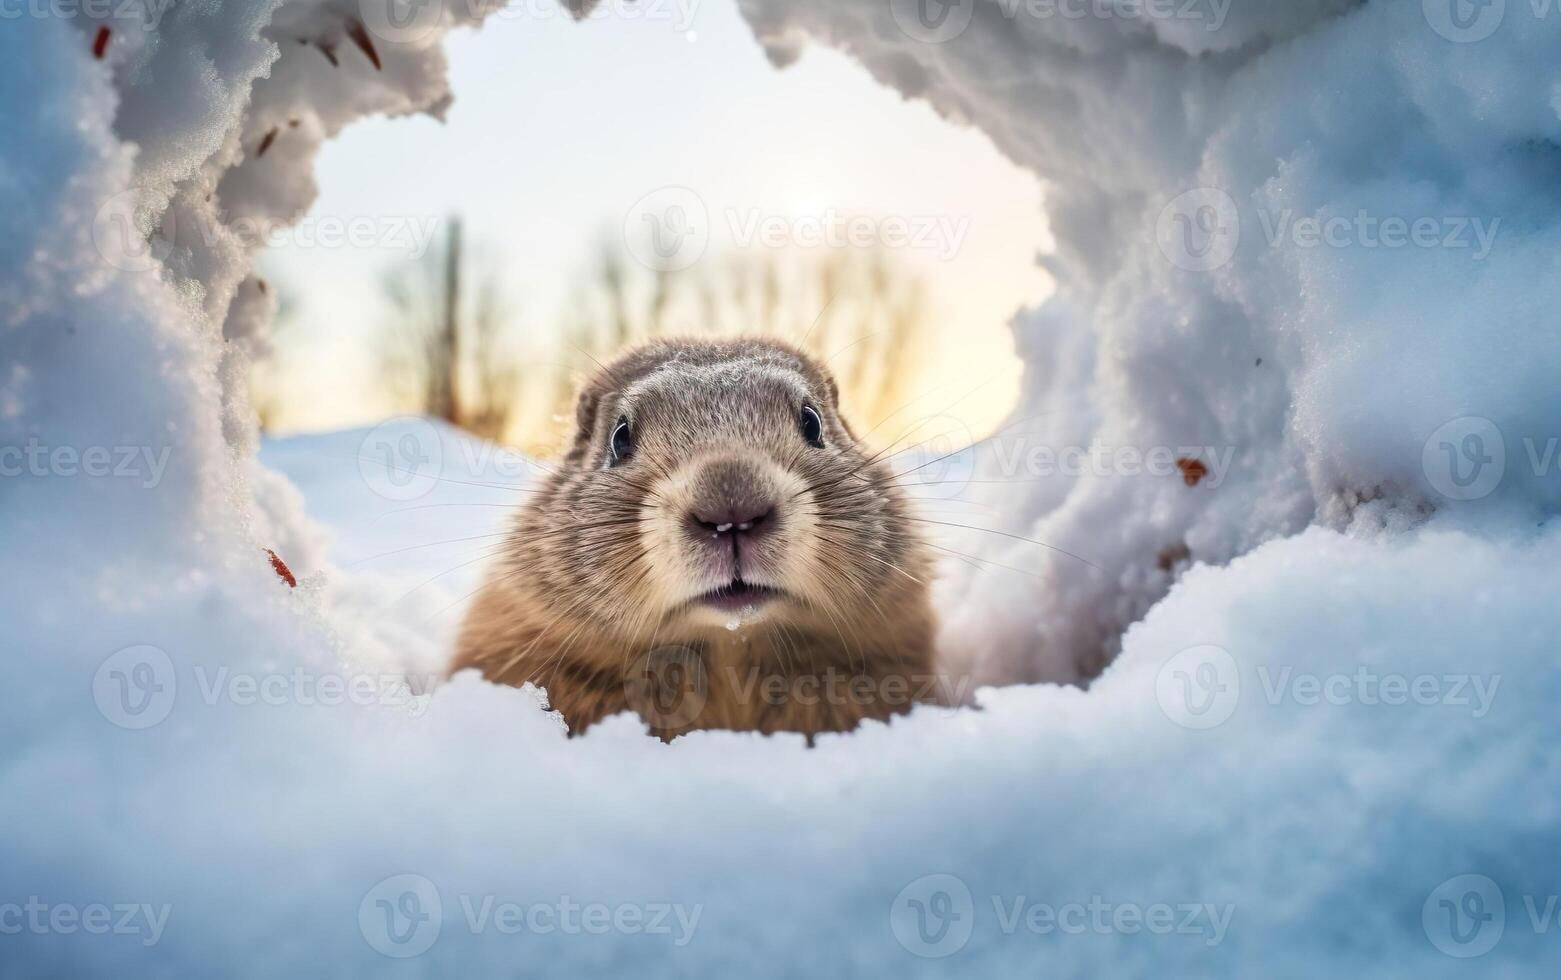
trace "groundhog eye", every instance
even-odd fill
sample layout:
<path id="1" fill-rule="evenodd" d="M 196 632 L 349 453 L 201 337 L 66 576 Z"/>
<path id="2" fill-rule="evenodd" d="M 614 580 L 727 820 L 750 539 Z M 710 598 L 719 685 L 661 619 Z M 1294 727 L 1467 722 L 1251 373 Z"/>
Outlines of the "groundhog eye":
<path id="1" fill-rule="evenodd" d="M 634 445 L 632 432 L 627 418 L 620 418 L 615 424 L 610 441 L 611 464 L 616 465 L 629 459 L 633 455 Z"/>
<path id="2" fill-rule="evenodd" d="M 807 443 L 814 448 L 824 448 L 822 420 L 818 412 L 812 407 L 808 405 L 804 405 L 801 410 L 799 422 L 801 431 Z"/>

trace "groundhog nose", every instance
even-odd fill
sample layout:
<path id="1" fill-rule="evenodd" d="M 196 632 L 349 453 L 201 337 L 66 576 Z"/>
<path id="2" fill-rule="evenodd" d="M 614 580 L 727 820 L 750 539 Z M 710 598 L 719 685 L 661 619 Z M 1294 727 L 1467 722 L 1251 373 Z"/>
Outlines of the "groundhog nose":
<path id="1" fill-rule="evenodd" d="M 707 532 L 719 535 L 756 532 L 767 529 L 774 521 L 774 508 L 772 504 L 728 504 L 716 507 L 696 508 L 690 515 L 693 521 Z"/>
<path id="2" fill-rule="evenodd" d="M 773 487 L 758 469 L 746 461 L 725 459 L 705 464 L 696 477 L 688 513 L 691 529 L 701 537 L 737 534 L 756 534 L 770 529 L 775 523 L 777 503 Z"/>

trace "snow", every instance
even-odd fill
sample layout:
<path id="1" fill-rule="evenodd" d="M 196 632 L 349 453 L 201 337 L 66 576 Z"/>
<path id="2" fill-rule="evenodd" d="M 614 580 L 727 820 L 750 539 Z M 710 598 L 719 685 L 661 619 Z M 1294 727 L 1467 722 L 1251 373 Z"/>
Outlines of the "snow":
<path id="1" fill-rule="evenodd" d="M 950 579 L 942 601 L 956 663 L 990 679 L 1098 681 L 983 688 L 979 710 L 926 710 L 806 749 L 799 738 L 701 732 L 664 746 L 624 716 L 572 741 L 532 692 L 430 677 L 492 533 L 536 469 L 420 419 L 259 447 L 239 383 L 270 306 L 229 223 L 244 214 L 295 219 L 310 198 L 309 163 L 318 143 L 364 113 L 438 111 L 445 101 L 438 25 L 378 47 L 379 69 L 349 39 L 351 7 L 290 1 L 173 6 L 150 31 L 115 30 L 103 61 L 91 56 L 96 24 L 36 16 L 0 30 L 0 544 L 12 565 L 0 602 L 12 695 L 0 720 L 0 975 L 565 975 L 898 974 L 1529 976 L 1555 968 L 1559 791 L 1554 512 L 1558 345 L 1549 319 L 1556 245 L 1557 31 L 1518 4 L 1478 40 L 1431 16 L 1433 3 L 1256 2 L 1227 8 L 1220 28 L 1140 17 L 1011 17 L 982 0 L 959 36 L 927 44 L 895 26 L 899 2 L 742 3 L 780 63 L 808 39 L 843 46 L 888 83 L 985 132 L 1047 181 L 1059 297 L 1016 321 L 1029 384 L 1012 428 L 949 473 L 1006 528 L 1087 560 L 993 534 L 959 539 L 989 567 Z M 1385 218 L 1480 219 L 1493 238 L 1464 247 L 1384 244 Z M 1027 455 L 1097 446 L 1112 462 L 1058 470 Z M 1320 247 L 1298 226 L 1264 235 L 1283 216 L 1344 220 Z M 150 252 L 116 236 L 126 215 L 154 234 Z M 290 590 L 269 565 L 270 548 L 300 577 Z M 300 35 L 335 45 L 335 67 Z"/>
<path id="2" fill-rule="evenodd" d="M 354 654 L 354 662 L 407 673 L 420 691 L 441 680 L 465 603 L 479 585 L 484 568 L 497 553 L 511 515 L 545 465 L 474 438 L 441 422 L 415 418 L 392 418 L 374 427 L 270 441 L 263 445 L 259 460 L 308 490 L 300 502 L 311 518 L 328 529 L 315 539 L 328 547 L 308 554 L 307 563 L 288 562 L 306 590 L 317 593 L 335 627 L 360 641 L 373 638 Z"/>
<path id="3" fill-rule="evenodd" d="M 1075 680 L 1090 677 L 1115 650 L 1120 633 L 1166 595 L 1175 577 L 1160 570 L 1165 555 L 1218 564 L 1306 527 L 1413 526 L 1432 514 L 1459 525 L 1530 527 L 1555 512 L 1561 492 L 1553 451 L 1561 407 L 1554 384 L 1561 353 L 1545 286 L 1556 272 L 1558 214 L 1552 174 L 1561 127 L 1557 109 L 1556 20 L 1528 4 L 1456 6 L 1499 13 L 1483 38 L 1455 29 L 1440 1 L 1354 3 L 1339 0 L 1166 4 L 1077 4 L 981 0 L 946 5 L 952 16 L 931 35 L 916 20 L 917 3 L 742 0 L 758 35 L 782 64 L 807 39 L 844 47 L 884 82 L 989 135 L 1001 150 L 1042 177 L 1057 253 L 1045 260 L 1060 284 L 1056 298 L 1016 319 L 1016 340 L 1029 370 L 1015 429 L 983 455 L 1093 445 L 1137 451 L 1202 446 L 1231 455 L 1232 472 L 1217 488 L 1115 469 L 1072 477 L 992 468 L 967 496 L 989 502 L 1006 529 L 1089 558 L 1098 570 L 1020 542 L 994 549 L 971 540 L 990 559 L 1026 568 L 1045 583 L 990 570 L 949 583 L 945 648 L 987 680 Z M 1466 470 L 1488 455 L 1487 486 L 1455 487 L 1444 443 Z"/>

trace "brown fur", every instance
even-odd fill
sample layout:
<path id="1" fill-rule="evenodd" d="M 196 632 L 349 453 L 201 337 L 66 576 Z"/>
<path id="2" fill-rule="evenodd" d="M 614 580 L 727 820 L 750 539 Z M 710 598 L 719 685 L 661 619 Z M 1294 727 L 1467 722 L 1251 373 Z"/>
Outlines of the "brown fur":
<path id="1" fill-rule="evenodd" d="M 560 466 L 519 511 L 505 547 L 466 617 L 451 670 L 476 667 L 492 682 L 539 685 L 576 734 L 607 715 L 633 709 L 663 738 L 702 728 L 813 733 L 848 730 L 868 718 L 882 719 L 939 697 L 932 661 L 933 616 L 926 591 L 932 563 L 888 467 L 861 447 L 838 411 L 837 385 L 823 367 L 796 349 L 764 340 L 657 341 L 630 351 L 594 375 L 579 397 L 576 434 Z M 696 600 L 735 577 L 780 590 L 783 596 L 742 615 L 729 615 Z M 760 529 L 723 538 L 696 520 L 712 507 L 751 506 L 774 514 Z M 823 421 L 823 448 L 809 444 L 797 425 L 803 405 L 814 407 Z M 631 421 L 633 454 L 615 466 L 610 446 L 620 418 Z"/>

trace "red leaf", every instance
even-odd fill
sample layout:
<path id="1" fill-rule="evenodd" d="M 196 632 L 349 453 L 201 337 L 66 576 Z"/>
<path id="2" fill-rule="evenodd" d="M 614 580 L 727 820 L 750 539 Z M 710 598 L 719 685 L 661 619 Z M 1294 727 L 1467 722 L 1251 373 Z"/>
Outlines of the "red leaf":
<path id="1" fill-rule="evenodd" d="M 1199 460 L 1183 458 L 1176 461 L 1177 467 L 1182 474 L 1185 484 L 1190 487 L 1196 486 L 1208 472 L 1207 466 Z"/>
<path id="2" fill-rule="evenodd" d="M 272 549 L 266 549 L 272 566 L 280 578 L 287 583 L 289 587 L 296 588 L 297 581 L 294 575 L 284 561 Z"/>
<path id="3" fill-rule="evenodd" d="M 278 133 L 278 128 L 274 127 L 266 133 L 259 145 L 257 152 L 257 158 L 264 156 L 273 143 Z"/>
<path id="4" fill-rule="evenodd" d="M 106 51 L 111 35 L 111 29 L 107 26 L 100 26 L 95 37 L 92 49 L 93 54 L 96 59 L 102 60 L 105 55 Z"/>
<path id="5" fill-rule="evenodd" d="M 369 59 L 377 70 L 382 70 L 381 60 L 361 20 L 353 18 L 347 22 L 346 29 L 347 35 L 363 52 Z"/>

